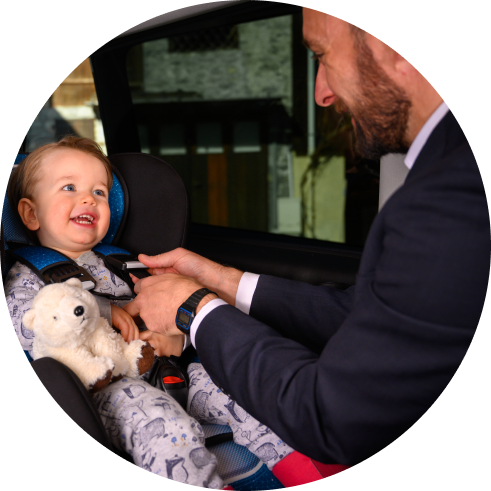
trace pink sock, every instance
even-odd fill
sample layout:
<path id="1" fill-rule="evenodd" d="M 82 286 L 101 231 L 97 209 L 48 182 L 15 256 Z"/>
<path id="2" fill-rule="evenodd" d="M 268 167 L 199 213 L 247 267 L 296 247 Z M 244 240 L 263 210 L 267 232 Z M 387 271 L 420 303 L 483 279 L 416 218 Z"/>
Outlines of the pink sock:
<path id="1" fill-rule="evenodd" d="M 298 452 L 294 451 L 289 455 L 279 462 L 273 467 L 272 471 L 276 478 L 286 487 L 291 487 L 319 480 L 342 471 L 349 467 L 336 464 L 322 464 Z"/>

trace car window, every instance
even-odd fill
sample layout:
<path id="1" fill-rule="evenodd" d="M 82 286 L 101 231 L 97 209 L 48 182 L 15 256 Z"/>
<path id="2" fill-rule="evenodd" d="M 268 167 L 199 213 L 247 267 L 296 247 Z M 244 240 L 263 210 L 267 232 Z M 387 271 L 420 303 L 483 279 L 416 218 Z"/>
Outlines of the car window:
<path id="1" fill-rule="evenodd" d="M 301 14 L 293 14 L 190 32 L 153 40 L 134 46 L 128 53 L 126 66 L 142 151 L 161 157 L 175 167 L 185 182 L 190 197 L 192 222 L 197 223 L 313 238 L 356 245 L 363 243 L 378 206 L 378 162 L 363 161 L 352 154 L 352 123 L 343 120 L 334 110 L 316 107 L 313 95 L 316 67 L 310 53 L 302 44 Z"/>
<path id="2" fill-rule="evenodd" d="M 86 59 L 64 80 L 51 96 L 41 110 L 31 126 L 26 136 L 25 149 L 29 152 L 40 146 L 60 139 L 64 136 L 69 134 L 82 136 L 95 140 L 105 152 L 106 148 L 103 129 L 98 109 L 98 102 L 89 59 Z"/>
<path id="3" fill-rule="evenodd" d="M 126 69 L 142 152 L 156 155 L 171 164 L 182 177 L 189 194 L 192 223 L 311 238 L 357 246 L 363 244 L 378 207 L 379 162 L 362 160 L 352 152 L 353 135 L 350 120 L 344 120 L 331 108 L 321 108 L 315 105 L 313 93 L 317 68 L 310 52 L 302 45 L 301 14 L 291 14 L 248 22 L 197 30 L 134 45 L 127 53 Z M 89 60 L 85 60 L 58 88 L 35 120 L 26 138 L 27 151 L 70 133 L 95 139 L 105 149 L 104 135 Z"/>

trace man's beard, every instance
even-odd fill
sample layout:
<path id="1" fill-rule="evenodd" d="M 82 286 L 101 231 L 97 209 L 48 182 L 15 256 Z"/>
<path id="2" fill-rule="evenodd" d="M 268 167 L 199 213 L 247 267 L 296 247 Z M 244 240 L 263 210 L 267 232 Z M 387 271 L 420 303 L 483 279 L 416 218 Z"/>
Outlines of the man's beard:
<path id="1" fill-rule="evenodd" d="M 363 157 L 375 160 L 388 153 L 406 153 L 409 147 L 406 137 L 407 127 L 411 103 L 404 91 L 395 84 L 376 63 L 370 50 L 363 40 L 359 40 L 357 44 L 357 65 L 359 77 L 360 94 L 355 98 L 352 107 L 347 107 L 345 103 L 338 99 L 335 106 L 339 112 L 349 110 L 355 122 L 356 151 Z"/>

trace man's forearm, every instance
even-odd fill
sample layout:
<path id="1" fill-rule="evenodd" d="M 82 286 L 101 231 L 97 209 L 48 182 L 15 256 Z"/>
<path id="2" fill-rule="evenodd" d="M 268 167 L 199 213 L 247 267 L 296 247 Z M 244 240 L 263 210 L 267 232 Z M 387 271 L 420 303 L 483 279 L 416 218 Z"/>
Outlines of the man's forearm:
<path id="1" fill-rule="evenodd" d="M 206 288 L 217 293 L 219 297 L 229 304 L 235 307 L 237 291 L 243 272 L 231 267 L 228 267 L 217 265 L 218 267 L 213 273 L 207 275 L 202 278 L 198 277 Z"/>

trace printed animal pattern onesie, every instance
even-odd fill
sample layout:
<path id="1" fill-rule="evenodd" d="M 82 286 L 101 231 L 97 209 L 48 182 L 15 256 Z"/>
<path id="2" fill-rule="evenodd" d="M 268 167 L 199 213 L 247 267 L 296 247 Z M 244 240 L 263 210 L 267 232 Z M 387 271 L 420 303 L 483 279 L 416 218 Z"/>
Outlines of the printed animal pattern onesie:
<path id="1" fill-rule="evenodd" d="M 198 421 L 219 424 L 229 424 L 233 431 L 236 443 L 246 446 L 271 469 L 280 460 L 293 451 L 270 430 L 249 415 L 216 386 L 199 363 L 189 365 L 190 385 L 187 414 L 171 396 L 147 383 L 144 379 L 123 378 L 95 394 L 93 399 L 107 431 L 114 445 L 132 456 L 135 464 L 149 471 L 177 481 L 194 485 L 218 489 L 223 488 L 223 482 L 216 470 L 216 457 L 205 448 L 203 431 Z M 23 349 L 32 355 L 33 333 L 22 325 L 22 317 L 30 307 L 36 294 L 45 285 L 28 267 L 17 262 L 8 273 L 5 283 L 5 293 L 10 314 L 18 337 Z M 125 282 L 106 269 L 102 260 L 91 251 L 79 257 L 76 262 L 90 273 L 97 284 L 95 290 L 117 296 L 131 296 L 131 290 Z M 111 321 L 109 300 L 103 297 L 97 297 L 102 316 Z M 112 301 L 120 307 L 128 300 Z"/>

